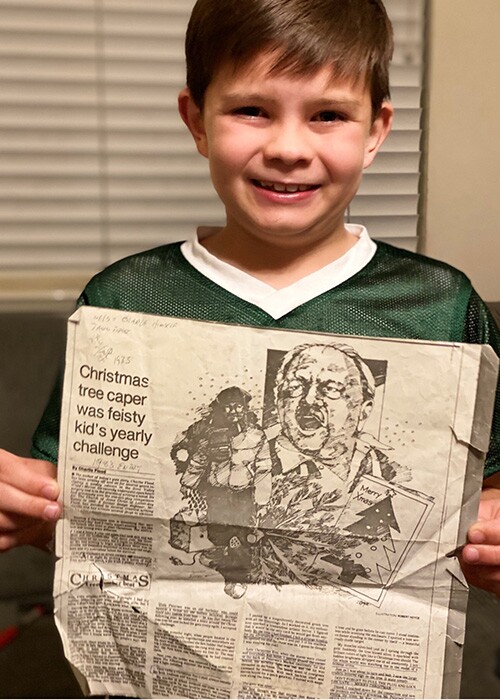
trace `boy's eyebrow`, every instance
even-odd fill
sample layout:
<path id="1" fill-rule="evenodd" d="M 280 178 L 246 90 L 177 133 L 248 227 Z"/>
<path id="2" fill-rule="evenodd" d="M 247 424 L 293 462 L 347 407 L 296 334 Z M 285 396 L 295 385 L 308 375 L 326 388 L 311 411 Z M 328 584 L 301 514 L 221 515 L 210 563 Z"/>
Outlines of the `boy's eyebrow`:
<path id="1" fill-rule="evenodd" d="M 334 107 L 338 109 L 357 108 L 362 105 L 362 100 L 355 98 L 347 97 L 340 95 L 337 97 L 323 97 L 316 99 L 306 100 L 307 103 L 316 108 L 330 108 Z M 230 92 L 223 95 L 224 101 L 230 103 L 245 103 L 245 104 L 266 102 L 275 103 L 279 101 L 273 94 L 238 92 Z"/>
<path id="2" fill-rule="evenodd" d="M 262 93 L 234 92 L 229 92 L 222 95 L 225 102 L 235 102 L 248 103 L 268 101 L 277 101 L 270 95 L 266 95 Z"/>
<path id="3" fill-rule="evenodd" d="M 312 103 L 317 106 L 326 108 L 334 106 L 340 108 L 356 108 L 362 106 L 362 101 L 358 99 L 354 98 L 339 96 L 340 97 L 322 98 L 317 100 L 313 100 Z"/>

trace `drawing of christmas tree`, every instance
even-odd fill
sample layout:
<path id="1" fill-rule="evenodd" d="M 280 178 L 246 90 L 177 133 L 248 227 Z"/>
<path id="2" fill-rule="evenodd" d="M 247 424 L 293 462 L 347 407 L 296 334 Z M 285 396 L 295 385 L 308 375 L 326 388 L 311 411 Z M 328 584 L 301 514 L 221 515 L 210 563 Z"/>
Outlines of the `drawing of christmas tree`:
<path id="1" fill-rule="evenodd" d="M 396 550 L 392 539 L 391 530 L 400 533 L 400 528 L 394 512 L 392 501 L 392 494 L 388 494 L 384 499 L 375 503 L 357 514 L 361 519 L 343 529 L 359 537 L 363 538 L 363 542 L 353 550 L 351 561 L 364 570 L 364 576 L 384 586 L 393 570 L 390 562 L 389 553 L 395 554 Z"/>

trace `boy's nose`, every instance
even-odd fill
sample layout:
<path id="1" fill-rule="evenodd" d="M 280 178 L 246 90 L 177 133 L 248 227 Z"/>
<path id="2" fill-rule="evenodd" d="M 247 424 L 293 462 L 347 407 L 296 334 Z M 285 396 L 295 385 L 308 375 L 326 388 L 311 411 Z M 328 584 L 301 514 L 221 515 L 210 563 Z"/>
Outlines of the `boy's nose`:
<path id="1" fill-rule="evenodd" d="M 291 124 L 277 123 L 270 129 L 268 139 L 264 151 L 265 159 L 279 161 L 288 165 L 293 165 L 297 163 L 307 163 L 312 159 L 313 155 L 311 147 L 306 134 L 298 126 Z"/>

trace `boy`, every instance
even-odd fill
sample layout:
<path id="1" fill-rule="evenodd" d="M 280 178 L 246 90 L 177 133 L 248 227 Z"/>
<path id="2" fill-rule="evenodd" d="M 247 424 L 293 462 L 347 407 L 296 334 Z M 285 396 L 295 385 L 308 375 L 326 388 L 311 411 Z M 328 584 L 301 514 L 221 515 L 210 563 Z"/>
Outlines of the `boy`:
<path id="1" fill-rule="evenodd" d="M 448 266 L 371 241 L 363 227 L 344 225 L 344 214 L 358 188 L 363 170 L 370 165 L 391 128 L 393 111 L 389 101 L 388 67 L 392 51 L 391 28 L 381 0 L 218 0 L 199 0 L 193 11 L 186 39 L 187 87 L 179 95 L 179 109 L 201 155 L 208 157 L 213 183 L 227 211 L 226 225 L 195 241 L 165 246 L 119 261 L 92 279 L 81 296 L 82 304 L 240 324 L 352 334 L 448 341 L 489 342 L 500 352 L 499 332 L 465 276 Z M 53 399 L 34 438 L 33 460 L 24 460 L 5 453 L 0 455 L 0 549 L 26 543 L 45 545 L 61 512 L 55 475 L 59 410 L 57 397 Z M 500 594 L 500 494 L 499 405 L 488 461 L 479 522 L 472 527 L 461 560 L 469 581 Z"/>

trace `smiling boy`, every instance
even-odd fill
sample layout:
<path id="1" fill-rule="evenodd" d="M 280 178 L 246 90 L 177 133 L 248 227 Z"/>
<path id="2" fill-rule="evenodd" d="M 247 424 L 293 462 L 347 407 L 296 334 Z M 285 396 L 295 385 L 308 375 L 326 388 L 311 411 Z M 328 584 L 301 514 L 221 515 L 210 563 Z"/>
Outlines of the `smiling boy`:
<path id="1" fill-rule="evenodd" d="M 492 344 L 500 352 L 499 331 L 466 277 L 447 265 L 373 241 L 363 227 L 344 224 L 345 212 L 359 186 L 364 169 L 370 165 L 391 128 L 393 110 L 389 100 L 388 70 L 392 49 L 392 30 L 381 0 L 223 0 L 197 0 L 186 37 L 187 86 L 179 95 L 179 110 L 194 139 L 199 152 L 208 159 L 213 183 L 226 209 L 226 225 L 184 243 L 162 246 L 115 263 L 90 281 L 79 300 L 83 304 L 213 321 L 348 334 Z M 59 398 L 55 394 L 33 441 L 33 461 L 0 453 L 0 550 L 26 543 L 45 544 L 61 511 L 55 477 L 58 444 Z M 500 485 L 499 400 L 485 473 L 490 479 L 483 493 L 479 523 L 471 528 L 462 561 L 469 581 L 500 593 L 500 496 L 494 485 Z"/>
<path id="2" fill-rule="evenodd" d="M 213 255 L 277 289 L 284 288 L 339 258 L 355 245 L 357 238 L 344 227 L 345 211 L 358 189 L 363 169 L 369 166 L 391 127 L 392 107 L 386 102 L 377 107 L 377 113 L 373 114 L 371 99 L 363 77 L 354 83 L 348 78 L 334 80 L 331 66 L 321 68 L 311 76 L 272 72 L 273 66 L 279 59 L 279 53 L 275 50 L 251 59 L 236 71 L 234 65 L 225 63 L 216 73 L 205 94 L 202 109 L 196 104 L 188 88 L 179 97 L 180 113 L 193 135 L 199 152 L 209 159 L 212 181 L 226 209 L 226 226 L 207 238 L 202 245 Z"/>

